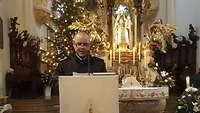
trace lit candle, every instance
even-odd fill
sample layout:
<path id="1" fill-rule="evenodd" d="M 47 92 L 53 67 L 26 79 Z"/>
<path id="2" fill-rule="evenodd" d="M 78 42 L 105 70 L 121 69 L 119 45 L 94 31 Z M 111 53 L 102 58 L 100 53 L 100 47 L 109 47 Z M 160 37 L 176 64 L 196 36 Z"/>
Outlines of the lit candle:
<path id="1" fill-rule="evenodd" d="M 119 65 L 121 62 L 121 60 L 120 55 L 121 57 L 120 49 L 120 45 L 119 48 L 119 52 L 118 50 L 119 54 Z"/>
<path id="2" fill-rule="evenodd" d="M 135 48 L 133 46 L 133 66 L 135 63 Z"/>
<path id="3" fill-rule="evenodd" d="M 144 50 L 144 66 L 146 69 L 147 65 L 147 58 L 146 53 L 147 55 L 146 50 Z"/>
<path id="4" fill-rule="evenodd" d="M 112 50 L 110 50 L 110 67 L 112 67 Z"/>
<path id="5" fill-rule="evenodd" d="M 115 48 L 113 51 L 113 60 L 115 60 Z"/>
<path id="6" fill-rule="evenodd" d="M 141 53 L 140 49 L 141 50 L 140 46 L 141 48 L 141 43 L 139 41 L 139 43 L 138 56 L 140 62 L 140 58 L 141 54 L 140 51 Z"/>
<path id="7" fill-rule="evenodd" d="M 113 52 L 113 59 L 115 62 L 115 54 L 116 48 L 115 47 L 115 43 L 113 43 L 113 50 L 112 48 Z"/>
<path id="8" fill-rule="evenodd" d="M 190 77 L 188 75 L 186 78 L 186 88 L 190 87 Z"/>

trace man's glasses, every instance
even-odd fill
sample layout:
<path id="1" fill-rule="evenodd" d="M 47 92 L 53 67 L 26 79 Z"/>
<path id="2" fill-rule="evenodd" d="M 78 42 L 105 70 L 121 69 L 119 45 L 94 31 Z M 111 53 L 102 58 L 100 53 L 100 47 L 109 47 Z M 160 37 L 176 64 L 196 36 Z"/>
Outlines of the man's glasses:
<path id="1" fill-rule="evenodd" d="M 89 45 L 89 43 L 75 43 L 76 47 L 82 47 L 80 46 L 88 47 Z"/>

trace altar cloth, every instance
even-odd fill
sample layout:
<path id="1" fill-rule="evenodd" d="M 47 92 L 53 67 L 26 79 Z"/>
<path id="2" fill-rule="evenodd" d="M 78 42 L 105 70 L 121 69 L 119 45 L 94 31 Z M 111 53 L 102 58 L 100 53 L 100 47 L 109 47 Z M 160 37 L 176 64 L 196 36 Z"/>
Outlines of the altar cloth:
<path id="1" fill-rule="evenodd" d="M 122 87 L 124 88 L 119 88 L 119 98 L 120 100 L 129 99 L 152 99 L 167 98 L 169 96 L 168 87 Z"/>
<path id="2" fill-rule="evenodd" d="M 165 109 L 166 105 L 166 99 L 168 98 L 169 94 L 168 90 L 170 89 L 167 87 L 143 87 L 133 86 L 131 87 L 127 87 L 119 88 L 119 109 L 120 113 L 163 113 Z"/>

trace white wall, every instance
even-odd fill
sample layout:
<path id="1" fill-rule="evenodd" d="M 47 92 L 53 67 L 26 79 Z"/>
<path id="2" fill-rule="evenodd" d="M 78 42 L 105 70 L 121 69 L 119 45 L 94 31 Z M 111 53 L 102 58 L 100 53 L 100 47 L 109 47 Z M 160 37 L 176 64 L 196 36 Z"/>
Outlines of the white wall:
<path id="1" fill-rule="evenodd" d="M 34 0 L 24 0 L 23 5 L 24 3 L 23 8 L 25 9 L 24 12 L 24 18 L 23 16 L 24 20 L 24 25 L 25 29 L 27 29 L 30 33 L 35 35 L 36 36 L 45 36 L 45 32 L 44 31 L 45 29 L 43 25 L 39 24 L 36 20 L 34 16 L 33 6 L 34 4 Z"/>
<path id="2" fill-rule="evenodd" d="M 9 39 L 7 33 L 8 35 L 8 13 L 5 11 L 7 11 L 6 9 L 6 5 L 9 9 L 10 8 L 7 3 L 7 0 L 1 0 L 0 3 L 0 16 L 3 20 L 3 49 L 0 49 L 0 58 L 1 56 L 0 61 L 0 96 L 4 95 L 5 93 L 4 94 L 5 90 L 5 76 L 4 76 L 6 72 L 6 71 L 8 68 L 10 63 L 9 60 L 10 55 L 9 52 L 9 41 L 8 41 Z"/>
<path id="3" fill-rule="evenodd" d="M 189 28 L 188 26 L 189 24 L 193 24 L 194 28 L 196 29 L 199 36 L 200 36 L 200 9 L 199 4 L 200 6 L 200 0 L 176 0 L 176 21 L 177 25 L 176 23 L 178 29 L 177 30 L 177 34 L 181 34 L 182 35 L 187 36 L 189 32 Z M 198 41 L 197 56 L 197 72 L 200 67 L 200 41 Z"/>
<path id="4" fill-rule="evenodd" d="M 174 24 L 175 26 L 176 22 L 176 1 L 174 0 L 158 0 L 159 2 L 159 9 L 156 19 L 162 19 L 163 23 Z"/>
<path id="5" fill-rule="evenodd" d="M 19 31 L 24 30 L 28 30 L 32 35 L 39 36 L 45 36 L 45 34 L 43 26 L 39 25 L 35 20 L 33 12 L 33 0 L 0 0 L 0 16 L 3 20 L 3 35 L 4 45 L 3 49 L 0 49 L 0 96 L 3 95 L 5 95 L 5 75 L 10 66 L 10 60 L 9 39 L 8 34 L 9 22 L 9 18 L 14 16 L 18 17 L 18 23 L 20 23 L 20 26 L 18 26 L 19 30 Z"/>
<path id="6" fill-rule="evenodd" d="M 176 25 L 177 29 L 176 35 L 183 35 L 188 37 L 189 29 L 189 24 L 193 24 L 194 27 L 197 32 L 197 36 L 198 34 L 200 37 L 200 9 L 199 4 L 200 6 L 200 0 L 159 0 L 159 3 L 160 9 L 157 16 L 157 19 L 162 19 L 164 23 L 172 24 Z M 200 41 L 198 41 L 197 54 L 197 70 L 196 68 L 197 72 L 200 67 Z"/>

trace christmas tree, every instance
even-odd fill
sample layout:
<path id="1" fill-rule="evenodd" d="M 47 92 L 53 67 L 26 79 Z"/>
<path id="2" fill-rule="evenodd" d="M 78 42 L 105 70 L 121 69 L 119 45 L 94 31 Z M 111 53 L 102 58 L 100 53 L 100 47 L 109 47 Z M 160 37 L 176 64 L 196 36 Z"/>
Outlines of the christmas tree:
<path id="1" fill-rule="evenodd" d="M 41 50 L 42 54 L 41 53 L 43 63 L 47 64 L 47 73 L 51 74 L 60 61 L 67 58 L 70 54 L 74 52 L 73 45 L 73 37 L 75 33 L 79 31 L 83 31 L 88 32 L 91 36 L 92 37 L 91 44 L 92 42 L 91 51 L 92 55 L 97 55 L 99 51 L 109 47 L 109 44 L 106 39 L 107 35 L 99 25 L 102 24 L 98 20 L 99 18 L 97 13 L 97 9 L 99 8 L 103 8 L 103 3 L 99 2 L 95 2 L 79 0 L 54 0 L 52 4 L 52 15 L 50 16 L 51 20 L 51 23 L 46 25 L 51 32 L 50 36 L 46 38 L 47 40 L 47 51 Z"/>

